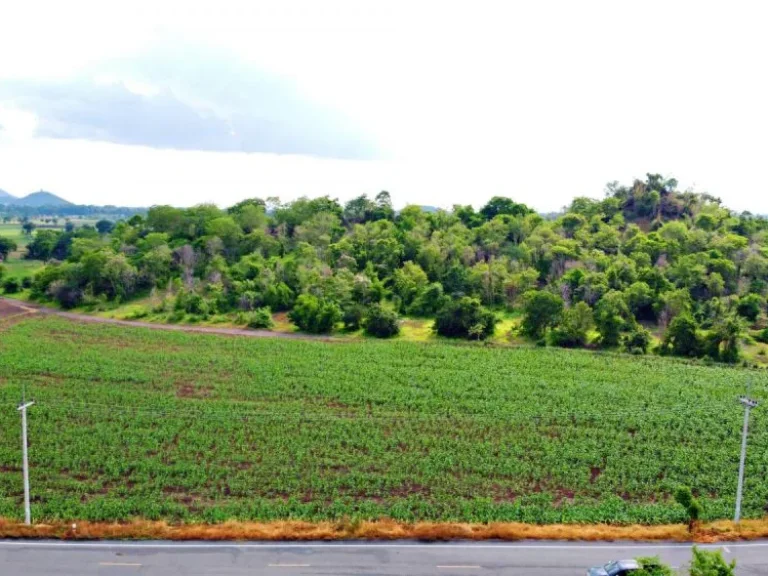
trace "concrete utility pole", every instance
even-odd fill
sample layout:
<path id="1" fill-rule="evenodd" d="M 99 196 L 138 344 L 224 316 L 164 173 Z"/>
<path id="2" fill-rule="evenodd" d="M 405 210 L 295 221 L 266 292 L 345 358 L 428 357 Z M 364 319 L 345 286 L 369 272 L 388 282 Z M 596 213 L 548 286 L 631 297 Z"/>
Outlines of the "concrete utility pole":
<path id="1" fill-rule="evenodd" d="M 740 520 L 743 488 L 743 482 L 746 454 L 750 410 L 758 406 L 757 401 L 753 400 L 746 396 L 740 398 L 740 403 L 744 405 L 745 409 L 743 427 L 740 460 L 736 504 L 734 522 L 738 524 Z"/>
<path id="2" fill-rule="evenodd" d="M 30 496 L 28 460 L 27 437 L 27 409 L 35 403 L 32 401 L 24 403 L 22 399 L 22 403 L 18 408 L 22 416 L 22 440 L 23 462 L 24 501 L 25 509 L 25 524 L 30 525 L 31 523 Z"/>

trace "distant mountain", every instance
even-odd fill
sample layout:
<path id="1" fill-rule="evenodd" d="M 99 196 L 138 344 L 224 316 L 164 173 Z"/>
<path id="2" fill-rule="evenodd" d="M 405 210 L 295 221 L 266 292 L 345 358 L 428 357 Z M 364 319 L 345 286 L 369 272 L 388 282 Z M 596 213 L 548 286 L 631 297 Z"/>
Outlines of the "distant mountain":
<path id="1" fill-rule="evenodd" d="M 16 198 L 12 196 L 0 196 L 0 201 L 8 205 L 23 207 L 30 207 L 53 206 L 59 207 L 66 206 L 73 206 L 73 204 L 54 194 L 40 190 L 42 191 L 32 193 L 22 198 Z"/>
<path id="2" fill-rule="evenodd" d="M 11 199 L 16 199 L 16 197 L 9 193 L 1 189 L 0 190 L 0 203 L 4 200 Z"/>
<path id="3" fill-rule="evenodd" d="M 421 205 L 420 208 L 421 208 L 423 212 L 432 213 L 439 212 L 440 208 L 434 206 L 426 205 Z"/>

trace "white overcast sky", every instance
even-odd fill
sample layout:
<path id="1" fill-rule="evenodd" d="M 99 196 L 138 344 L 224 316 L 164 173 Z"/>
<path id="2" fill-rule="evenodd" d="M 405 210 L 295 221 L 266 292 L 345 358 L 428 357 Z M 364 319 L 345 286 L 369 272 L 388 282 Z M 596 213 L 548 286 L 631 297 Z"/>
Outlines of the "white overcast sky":
<path id="1" fill-rule="evenodd" d="M 326 194 L 343 199 L 389 189 L 397 206 L 414 203 L 448 207 L 455 203 L 480 205 L 492 195 L 507 195 L 543 211 L 559 209 L 577 195 L 601 196 L 606 181 L 628 182 L 651 171 L 678 178 L 682 186 L 719 195 L 729 207 L 768 214 L 768 188 L 764 171 L 768 154 L 767 2 L 676 0 L 633 2 L 574 0 L 524 2 L 352 1 L 196 2 L 25 1 L 0 3 L 0 188 L 18 196 L 43 188 L 80 203 L 136 205 L 215 203 L 224 206 L 250 196 L 291 198 Z"/>

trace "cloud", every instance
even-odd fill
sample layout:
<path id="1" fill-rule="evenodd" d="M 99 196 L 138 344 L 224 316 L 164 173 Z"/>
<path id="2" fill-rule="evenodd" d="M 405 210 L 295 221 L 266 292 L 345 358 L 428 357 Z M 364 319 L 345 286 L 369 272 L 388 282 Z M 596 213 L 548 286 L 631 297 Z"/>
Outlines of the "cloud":
<path id="1" fill-rule="evenodd" d="M 35 114 L 37 121 L 35 136 L 62 139 L 82 139 L 165 149 L 310 155 L 346 159 L 372 159 L 378 154 L 373 140 L 356 127 L 341 111 L 315 103 L 288 79 L 269 74 L 231 55 L 216 51 L 157 47 L 139 57 L 103 64 L 69 79 L 56 81 L 10 80 L 0 82 L 0 103 Z"/>

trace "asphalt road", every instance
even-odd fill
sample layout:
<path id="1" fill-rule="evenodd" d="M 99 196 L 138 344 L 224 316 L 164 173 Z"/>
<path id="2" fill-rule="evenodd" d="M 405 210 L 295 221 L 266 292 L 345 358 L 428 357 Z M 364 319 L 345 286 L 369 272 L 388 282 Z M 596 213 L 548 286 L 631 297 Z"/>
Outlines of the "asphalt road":
<path id="1" fill-rule="evenodd" d="M 474 543 L 462 542 L 431 544 L 412 542 L 380 543 L 216 543 L 121 542 L 0 541 L 0 576 L 125 576 L 210 575 L 221 576 L 372 575 L 383 576 L 460 575 L 464 576 L 515 575 L 555 576 L 583 575 L 587 567 L 614 559 L 656 555 L 684 572 L 691 556 L 690 545 L 664 544 L 558 543 Z M 700 546 L 709 549 L 721 549 L 727 559 L 737 559 L 737 575 L 768 575 L 768 541 L 756 542 Z"/>

